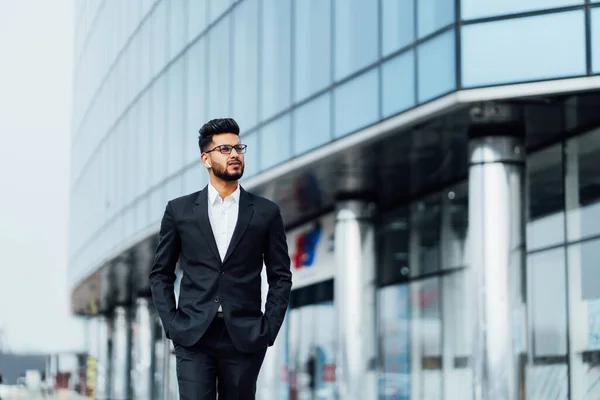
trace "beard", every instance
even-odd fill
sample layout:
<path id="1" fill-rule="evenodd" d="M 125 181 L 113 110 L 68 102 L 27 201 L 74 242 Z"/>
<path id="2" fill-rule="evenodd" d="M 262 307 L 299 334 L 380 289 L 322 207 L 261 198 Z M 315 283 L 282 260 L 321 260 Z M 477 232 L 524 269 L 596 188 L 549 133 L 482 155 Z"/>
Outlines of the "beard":
<path id="1" fill-rule="evenodd" d="M 227 164 L 223 167 L 214 165 L 212 168 L 214 175 L 222 180 L 230 182 L 239 180 L 243 175 L 245 165 L 241 162 L 241 166 L 238 171 L 231 173 L 227 171 Z"/>

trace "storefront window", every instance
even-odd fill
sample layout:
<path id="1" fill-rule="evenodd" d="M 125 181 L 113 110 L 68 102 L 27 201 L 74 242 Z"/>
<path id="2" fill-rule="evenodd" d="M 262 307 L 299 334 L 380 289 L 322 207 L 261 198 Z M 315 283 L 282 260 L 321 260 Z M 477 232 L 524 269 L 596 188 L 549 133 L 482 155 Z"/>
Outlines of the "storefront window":
<path id="1" fill-rule="evenodd" d="M 569 242 L 600 234 L 600 179 L 600 164 L 598 160 L 600 153 L 600 128 L 592 132 L 568 141 L 566 147 L 566 180 L 565 184 L 567 216 L 567 233 Z"/>
<path id="2" fill-rule="evenodd" d="M 562 145 L 556 145 L 527 157 L 527 178 L 528 182 L 527 189 L 528 198 L 527 233 L 527 247 L 529 251 L 554 245 L 564 242 L 564 209 L 562 149 Z"/>
<path id="3" fill-rule="evenodd" d="M 599 263 L 600 257 L 600 240 L 593 240 L 569 246 L 567 251 L 569 292 L 569 321 L 570 331 L 569 335 L 571 398 L 588 400 L 600 398 L 600 368 L 599 364 L 600 356 L 600 275 Z"/>

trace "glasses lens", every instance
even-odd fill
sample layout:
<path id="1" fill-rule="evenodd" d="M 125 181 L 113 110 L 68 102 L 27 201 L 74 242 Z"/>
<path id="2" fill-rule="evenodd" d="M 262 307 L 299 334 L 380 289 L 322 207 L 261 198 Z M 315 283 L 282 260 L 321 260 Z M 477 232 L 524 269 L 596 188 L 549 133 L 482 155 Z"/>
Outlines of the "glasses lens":
<path id="1" fill-rule="evenodd" d="M 246 153 L 245 152 L 247 146 L 243 144 L 238 145 L 234 146 L 235 150 L 240 154 Z"/>
<path id="2" fill-rule="evenodd" d="M 224 154 L 229 154 L 231 152 L 232 148 L 232 146 L 230 145 L 221 145 L 220 148 L 221 153 Z"/>

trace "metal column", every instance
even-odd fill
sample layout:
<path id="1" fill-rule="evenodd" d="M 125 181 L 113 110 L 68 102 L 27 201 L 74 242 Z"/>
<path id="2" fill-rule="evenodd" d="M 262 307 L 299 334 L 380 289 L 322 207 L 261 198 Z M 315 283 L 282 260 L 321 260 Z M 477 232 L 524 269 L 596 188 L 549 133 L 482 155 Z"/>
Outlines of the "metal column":
<path id="1" fill-rule="evenodd" d="M 134 380 L 132 387 L 135 399 L 151 399 L 153 381 L 152 372 L 152 348 L 153 344 L 152 337 L 152 331 L 153 327 L 151 319 L 150 302 L 148 298 L 138 298 L 136 301 L 136 327 L 133 346 L 133 372 L 132 376 Z"/>
<path id="2" fill-rule="evenodd" d="M 335 234 L 336 273 L 334 287 L 334 301 L 337 320 L 337 333 L 336 372 L 337 398 L 348 400 L 364 400 L 375 399 L 377 395 L 375 309 L 375 234 L 372 219 L 374 208 L 372 204 L 361 201 L 352 200 L 339 202 L 338 207 Z"/>
<path id="3" fill-rule="evenodd" d="M 109 338 L 109 322 L 107 317 L 103 315 L 97 316 L 97 352 L 96 371 L 95 394 L 95 398 L 98 400 L 106 400 L 110 398 L 110 363 Z"/>
<path id="4" fill-rule="evenodd" d="M 114 311 L 113 320 L 113 337 L 111 375 L 110 395 L 111 400 L 124 400 L 129 398 L 129 374 L 130 376 L 129 361 L 130 350 L 129 343 L 129 327 L 130 327 L 127 310 L 124 306 L 117 306 Z"/>
<path id="5" fill-rule="evenodd" d="M 469 192 L 469 281 L 467 290 L 472 296 L 473 359 L 474 395 L 475 400 L 511 400 L 521 398 L 522 392 L 519 362 L 519 356 L 523 350 L 524 311 L 521 293 L 524 250 L 523 180 L 525 153 L 521 138 L 509 136 L 475 137 L 470 141 Z"/>

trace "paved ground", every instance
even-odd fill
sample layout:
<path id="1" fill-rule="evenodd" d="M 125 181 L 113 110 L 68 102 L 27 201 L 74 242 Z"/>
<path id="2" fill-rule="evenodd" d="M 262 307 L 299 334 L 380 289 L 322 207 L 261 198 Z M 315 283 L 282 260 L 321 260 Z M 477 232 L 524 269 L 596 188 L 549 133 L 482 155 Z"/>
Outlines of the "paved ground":
<path id="1" fill-rule="evenodd" d="M 2 400 L 83 400 L 88 398 L 69 391 L 61 391 L 56 393 L 52 396 L 44 396 L 38 393 L 31 393 L 24 389 L 11 389 L 4 392 L 0 398 Z"/>

